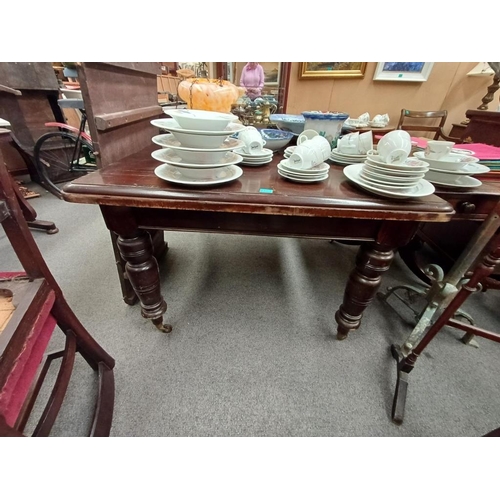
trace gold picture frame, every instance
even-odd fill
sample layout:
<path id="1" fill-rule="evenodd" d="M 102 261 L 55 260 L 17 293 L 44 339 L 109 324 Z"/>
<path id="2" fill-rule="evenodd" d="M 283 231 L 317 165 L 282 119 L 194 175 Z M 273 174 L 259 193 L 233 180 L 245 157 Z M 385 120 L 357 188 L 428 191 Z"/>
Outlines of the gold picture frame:
<path id="1" fill-rule="evenodd" d="M 367 62 L 335 62 L 331 63 L 321 62 L 301 62 L 299 68 L 299 79 L 320 79 L 353 78 L 364 78 Z"/>

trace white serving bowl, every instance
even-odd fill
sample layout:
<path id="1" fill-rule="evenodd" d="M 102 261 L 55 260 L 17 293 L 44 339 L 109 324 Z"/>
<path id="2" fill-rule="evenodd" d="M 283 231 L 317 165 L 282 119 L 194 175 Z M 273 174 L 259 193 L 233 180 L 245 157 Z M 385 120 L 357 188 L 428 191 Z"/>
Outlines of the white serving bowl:
<path id="1" fill-rule="evenodd" d="M 214 149 L 219 148 L 224 141 L 230 136 L 244 129 L 244 125 L 238 122 L 232 122 L 227 125 L 224 130 L 219 131 L 215 131 L 183 129 L 174 118 L 166 118 L 164 119 L 155 119 L 150 122 L 153 126 L 169 131 L 182 146 L 199 149 Z"/>
<path id="2" fill-rule="evenodd" d="M 446 170 L 458 170 L 471 163 L 475 163 L 479 161 L 479 159 L 475 157 L 470 156 L 451 153 L 439 159 L 440 160 L 427 158 L 424 151 L 414 152 L 415 157 L 429 163 L 431 169 Z"/>
<path id="3" fill-rule="evenodd" d="M 195 134 L 189 132 L 185 132 L 178 130 L 171 130 L 170 133 L 180 142 L 182 146 L 193 148 L 202 149 L 215 149 L 220 147 L 225 140 L 232 133 L 230 132 L 226 135 L 215 135 L 215 136 Z"/>
<path id="4" fill-rule="evenodd" d="M 213 151 L 192 151 L 185 149 L 176 149 L 175 152 L 181 159 L 188 163 L 197 164 L 216 164 L 220 162 L 227 156 L 228 152 L 226 151 L 221 151 L 217 150 Z"/>
<path id="5" fill-rule="evenodd" d="M 239 120 L 237 116 L 230 113 L 224 113 L 204 110 L 184 109 L 164 109 L 164 113 L 175 119 L 178 124 L 183 128 L 189 130 L 223 131 L 231 121 L 232 122 Z"/>

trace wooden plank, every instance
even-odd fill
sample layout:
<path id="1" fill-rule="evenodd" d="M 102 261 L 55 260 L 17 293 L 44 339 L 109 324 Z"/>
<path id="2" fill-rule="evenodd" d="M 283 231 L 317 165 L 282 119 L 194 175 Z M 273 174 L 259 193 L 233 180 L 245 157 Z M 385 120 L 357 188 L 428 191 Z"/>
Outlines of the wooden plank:
<path id="1" fill-rule="evenodd" d="M 22 94 L 19 90 L 13 89 L 4 85 L 1 85 L 0 83 L 0 91 L 6 92 L 9 93 L 20 96 Z"/>
<path id="2" fill-rule="evenodd" d="M 104 62 L 98 64 L 102 64 L 116 67 L 117 68 L 129 70 L 157 75 L 162 75 L 161 67 L 160 63 L 154 62 Z M 89 65 L 92 65 L 92 63 L 85 63 Z"/>
<path id="3" fill-rule="evenodd" d="M 18 90 L 28 89 L 31 90 L 58 90 L 59 86 L 55 72 L 52 66 L 51 62 L 2 62 L 0 65 L 0 83 L 5 86 Z"/>
<path id="4" fill-rule="evenodd" d="M 153 106 L 145 107 L 138 109 L 134 109 L 103 114 L 94 116 L 97 129 L 101 131 L 109 130 L 125 124 L 130 124 L 145 119 L 160 115 L 162 114 L 162 108 L 158 104 Z"/>

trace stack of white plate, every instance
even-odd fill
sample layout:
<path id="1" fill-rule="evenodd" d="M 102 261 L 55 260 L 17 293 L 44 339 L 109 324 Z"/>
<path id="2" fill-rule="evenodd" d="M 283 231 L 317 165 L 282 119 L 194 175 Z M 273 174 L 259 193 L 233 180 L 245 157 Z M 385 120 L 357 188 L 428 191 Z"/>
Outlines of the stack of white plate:
<path id="1" fill-rule="evenodd" d="M 259 166 L 267 164 L 271 162 L 273 157 L 273 151 L 267 148 L 263 148 L 258 154 L 249 154 L 244 151 L 242 147 L 234 151 L 243 158 L 240 162 L 241 165 L 250 166 Z"/>
<path id="2" fill-rule="evenodd" d="M 296 146 L 288 146 L 284 151 L 284 155 L 285 159 L 288 159 L 294 151 Z"/>
<path id="3" fill-rule="evenodd" d="M 424 177 L 435 185 L 442 187 L 460 189 L 468 189 L 480 186 L 483 182 L 471 176 L 489 172 L 491 170 L 486 166 L 479 164 L 479 159 L 473 156 L 455 153 L 452 152 L 438 160 L 425 157 L 424 151 L 414 153 L 415 157 L 429 163 L 429 170 Z"/>
<path id="4" fill-rule="evenodd" d="M 384 161 L 376 154 L 369 154 L 364 163 L 353 164 L 345 167 L 344 174 L 354 183 L 358 186 L 370 192 L 387 197 L 394 198 L 411 198 L 431 195 L 435 190 L 434 186 L 424 178 L 429 168 L 429 164 L 416 158 L 409 158 L 403 162 L 396 164 L 389 164 Z"/>
<path id="5" fill-rule="evenodd" d="M 351 165 L 351 164 L 363 162 L 367 158 L 367 154 L 347 154 L 339 152 L 338 148 L 334 148 L 330 155 L 329 160 L 336 164 L 343 166 Z"/>
<path id="6" fill-rule="evenodd" d="M 157 135 L 151 140 L 162 148 L 155 151 L 151 155 L 163 164 L 155 169 L 155 174 L 162 179 L 178 184 L 191 185 L 210 185 L 228 182 L 236 179 L 243 174 L 243 170 L 235 164 L 242 162 L 243 157 L 233 151 L 243 145 L 242 141 L 229 137 L 245 128 L 242 124 L 235 121 L 236 116 L 229 114 L 197 110 L 168 110 L 167 114 L 178 112 L 177 120 L 173 118 L 158 119 L 150 121 L 153 125 L 170 133 Z"/>
<path id="7" fill-rule="evenodd" d="M 323 181 L 328 178 L 330 166 L 326 163 L 322 163 L 309 169 L 300 169 L 292 166 L 288 163 L 288 159 L 284 159 L 278 163 L 278 174 L 282 177 L 293 182 L 304 183 L 309 183 Z"/>

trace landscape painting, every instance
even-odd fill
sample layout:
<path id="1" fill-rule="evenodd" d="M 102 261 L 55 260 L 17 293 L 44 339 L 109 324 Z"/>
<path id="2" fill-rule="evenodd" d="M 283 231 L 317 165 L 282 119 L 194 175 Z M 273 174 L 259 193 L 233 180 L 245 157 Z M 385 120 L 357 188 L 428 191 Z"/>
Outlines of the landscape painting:
<path id="1" fill-rule="evenodd" d="M 299 78 L 302 79 L 338 78 L 363 78 L 364 76 L 367 63 L 365 62 L 301 62 L 299 69 Z"/>

